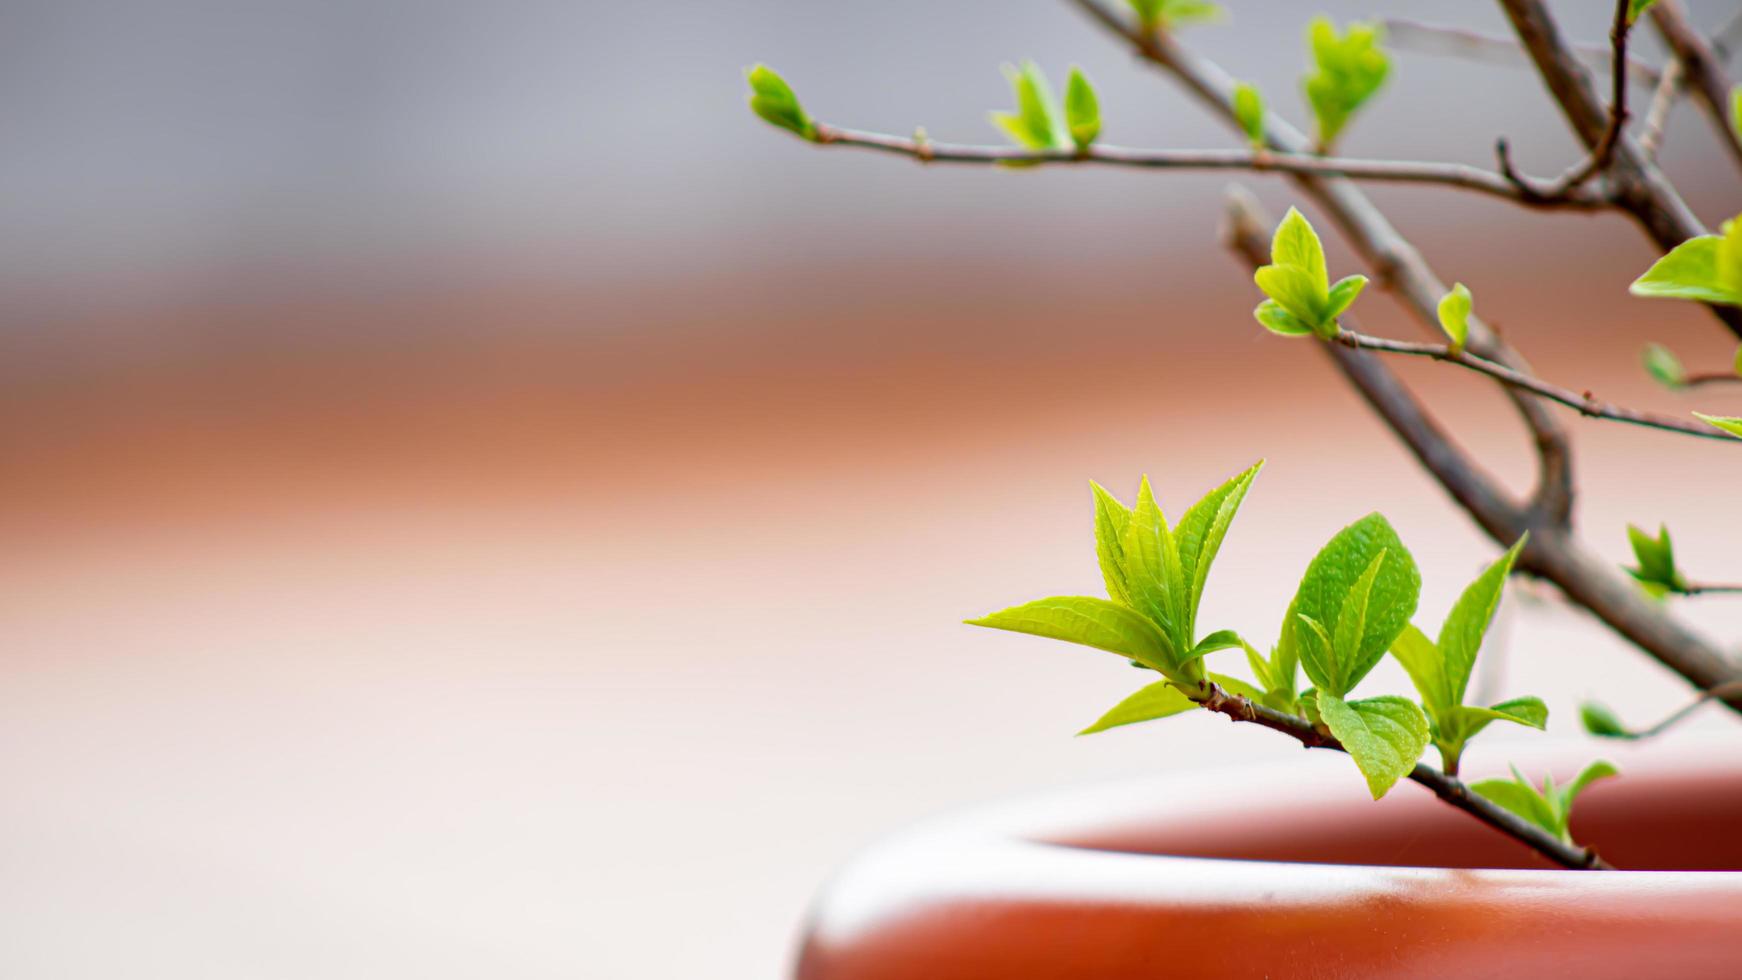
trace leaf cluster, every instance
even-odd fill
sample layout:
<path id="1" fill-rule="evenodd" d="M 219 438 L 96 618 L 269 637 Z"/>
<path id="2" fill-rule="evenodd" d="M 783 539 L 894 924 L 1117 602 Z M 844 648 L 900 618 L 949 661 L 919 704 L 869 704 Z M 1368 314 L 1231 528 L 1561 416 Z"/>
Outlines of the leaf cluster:
<path id="1" fill-rule="evenodd" d="M 1304 92 L 1315 117 L 1317 142 L 1321 152 L 1329 152 L 1355 113 L 1379 91 L 1389 74 L 1389 57 L 1381 46 L 1384 35 L 1381 25 L 1359 22 L 1352 23 L 1340 34 L 1329 17 L 1319 16 L 1308 27 L 1308 40 L 1313 63 L 1311 72 L 1303 79 Z"/>
<path id="2" fill-rule="evenodd" d="M 1064 101 L 1058 101 L 1043 71 L 1033 61 L 1024 61 L 1020 66 L 1006 65 L 1003 70 L 1011 85 L 1016 103 L 1014 112 L 992 112 L 990 121 L 1018 145 L 1035 151 L 1086 149 L 1098 138 L 1101 128 L 1099 104 L 1095 90 L 1081 70 L 1073 67 L 1069 76 Z"/>
<path id="3" fill-rule="evenodd" d="M 1114 652 L 1162 676 L 1124 699 L 1082 732 L 1086 734 L 1187 712 L 1211 696 L 1211 682 L 1223 691 L 1304 719 L 1336 739 L 1353 759 L 1376 800 L 1413 769 L 1428 743 L 1435 743 L 1452 774 L 1466 743 L 1496 719 L 1542 729 L 1548 710 L 1537 698 L 1519 698 L 1484 707 L 1463 704 L 1469 677 L 1523 541 L 1486 569 L 1466 588 L 1433 641 L 1410 623 L 1420 597 L 1421 577 L 1413 558 L 1385 517 L 1373 513 L 1340 530 L 1308 564 L 1282 623 L 1277 643 L 1266 657 L 1231 629 L 1199 635 L 1198 614 L 1210 568 L 1261 462 L 1212 490 L 1170 525 L 1145 478 L 1131 508 L 1092 482 L 1097 559 L 1108 598 L 1058 595 L 970 620 L 970 624 L 1049 637 Z M 1404 665 L 1422 698 L 1421 704 L 1393 694 L 1354 698 L 1354 690 L 1389 651 Z M 1205 669 L 1205 655 L 1235 646 L 1242 649 L 1255 682 Z M 1303 672 L 1313 686 L 1300 692 L 1299 677 Z"/>
<path id="4" fill-rule="evenodd" d="M 1270 331 L 1285 336 L 1316 335 L 1325 339 L 1335 338 L 1339 329 L 1337 318 L 1353 304 L 1369 281 L 1364 275 L 1350 275 L 1331 285 L 1322 242 L 1313 227 L 1297 209 L 1291 208 L 1274 233 L 1271 249 L 1271 263 L 1255 271 L 1254 280 L 1267 297 L 1254 311 L 1255 319 Z"/>
<path id="5" fill-rule="evenodd" d="M 1688 581 L 1677 567 L 1672 541 L 1666 526 L 1661 525 L 1657 536 L 1650 535 L 1637 526 L 1629 524 L 1627 528 L 1628 537 L 1637 565 L 1624 568 L 1651 596 L 1660 598 L 1671 593 L 1685 593 L 1688 589 Z"/>
<path id="6" fill-rule="evenodd" d="M 1590 764 L 1565 786 L 1557 786 L 1552 776 L 1546 776 L 1540 788 L 1530 782 L 1514 767 L 1512 780 L 1498 779 L 1483 780 L 1472 784 L 1471 789 L 1502 807 L 1570 844 L 1569 822 L 1573 802 L 1588 786 L 1597 780 L 1618 775 L 1620 771 L 1612 764 L 1602 759 Z"/>
<path id="7" fill-rule="evenodd" d="M 805 111 L 788 83 L 774 70 L 763 64 L 758 64 L 747 70 L 746 75 L 751 91 L 749 104 L 754 113 L 771 124 L 794 133 L 807 140 L 816 140 L 816 130 L 814 122 Z"/>

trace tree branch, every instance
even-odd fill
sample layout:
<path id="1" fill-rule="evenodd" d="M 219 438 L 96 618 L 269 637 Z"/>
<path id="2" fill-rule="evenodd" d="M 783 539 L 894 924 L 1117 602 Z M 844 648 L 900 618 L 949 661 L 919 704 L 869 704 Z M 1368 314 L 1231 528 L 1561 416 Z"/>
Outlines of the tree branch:
<path id="1" fill-rule="evenodd" d="M 1451 55 L 1480 63 L 1527 67 L 1530 60 L 1516 38 L 1491 35 L 1455 26 L 1423 22 L 1405 18 L 1382 18 L 1392 45 L 1400 49 Z M 1576 45 L 1572 48 L 1584 64 L 1612 71 L 1612 52 L 1609 46 Z M 1659 69 L 1630 56 L 1626 61 L 1627 75 L 1636 85 L 1653 86 L 1659 83 L 1661 73 Z"/>
<path id="2" fill-rule="evenodd" d="M 816 123 L 817 144 L 860 147 L 909 157 L 926 163 L 1096 165 L 1157 169 L 1206 170 L 1239 170 L 1342 177 L 1383 182 L 1436 184 L 1479 192 L 1529 206 L 1597 209 L 1612 206 L 1600 193 L 1581 192 L 1550 200 L 1533 200 L 1502 175 L 1465 164 L 1332 158 L 1311 154 L 1239 150 L 1154 150 L 1095 144 L 1080 150 L 1031 150 L 1019 147 L 935 142 L 928 139 L 908 138 Z"/>
<path id="3" fill-rule="evenodd" d="M 1611 93 L 1606 126 L 1585 159 L 1546 184 L 1536 184 L 1515 171 L 1509 157 L 1508 143 L 1503 139 L 1496 144 L 1501 173 L 1519 188 L 1524 197 L 1550 201 L 1576 190 L 1595 176 L 1607 170 L 1613 161 L 1616 145 L 1621 138 L 1628 118 L 1627 100 L 1628 88 L 1626 74 L 1618 67 L 1627 64 L 1627 47 L 1632 24 L 1628 17 L 1631 0 L 1617 0 L 1610 33 L 1611 52 Z"/>
<path id="4" fill-rule="evenodd" d="M 1422 356 L 1457 365 L 1579 411 L 1584 416 L 1621 422 L 1713 440 L 1736 443 L 1734 436 L 1705 424 L 1621 407 L 1599 401 L 1588 391 L 1582 393 L 1552 384 L 1530 375 L 1443 344 L 1400 341 L 1370 336 L 1346 329 L 1339 332 L 1334 341 L 1348 347 L 1404 355 Z"/>
<path id="5" fill-rule="evenodd" d="M 1409 776 L 1411 780 L 1431 790 L 1438 798 L 1530 848 L 1550 861 L 1572 870 L 1615 870 L 1593 850 L 1570 844 L 1474 792 L 1466 784 L 1423 763 L 1417 763 Z M 1347 751 L 1334 736 L 1317 728 L 1305 719 L 1257 704 L 1242 696 L 1231 694 L 1208 682 L 1205 693 L 1193 699 L 1205 709 L 1239 722 L 1253 723 L 1291 737 L 1306 747 Z"/>
<path id="6" fill-rule="evenodd" d="M 1499 0 L 1520 41 L 1530 55 L 1544 83 L 1579 139 L 1594 150 L 1610 127 L 1608 112 L 1582 65 L 1562 37 L 1543 0 Z M 1636 142 L 1623 132 L 1614 144 L 1612 165 L 1608 175 L 1620 207 L 1630 215 L 1665 253 L 1690 238 L 1706 234 L 1706 230 L 1658 167 L 1644 158 Z M 1709 309 L 1735 335 L 1742 338 L 1742 309 L 1707 304 Z"/>
<path id="7" fill-rule="evenodd" d="M 1729 100 L 1733 85 L 1712 45 L 1689 23 L 1679 0 L 1659 0 L 1649 11 L 1654 25 L 1679 64 L 1683 66 L 1689 84 L 1724 146 L 1736 164 L 1742 167 L 1742 144 L 1730 121 Z"/>

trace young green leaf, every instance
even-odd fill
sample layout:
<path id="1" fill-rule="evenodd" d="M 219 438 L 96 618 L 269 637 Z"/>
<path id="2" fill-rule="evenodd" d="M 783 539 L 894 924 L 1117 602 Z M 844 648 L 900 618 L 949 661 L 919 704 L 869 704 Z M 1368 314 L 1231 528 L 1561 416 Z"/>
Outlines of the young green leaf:
<path id="1" fill-rule="evenodd" d="M 1093 597 L 1067 596 L 1042 599 L 971 620 L 966 624 L 1046 637 L 1093 647 L 1125 656 L 1164 673 L 1171 669 L 1175 658 L 1174 648 L 1168 637 L 1151 620 L 1131 609 L 1111 601 Z"/>
<path id="2" fill-rule="evenodd" d="M 1514 767 L 1512 780 L 1484 780 L 1470 786 L 1474 791 L 1568 843 L 1573 843 L 1568 829 L 1573 805 L 1584 789 L 1597 780 L 1618 775 L 1617 768 L 1607 761 L 1600 760 L 1590 764 L 1570 783 L 1563 787 L 1557 787 L 1552 776 L 1546 777 L 1541 790 L 1534 786 Z"/>
<path id="3" fill-rule="evenodd" d="M 1731 435 L 1742 438 L 1742 417 L 1728 417 L 1707 415 L 1697 412 L 1692 413 L 1705 422 Z"/>
<path id="4" fill-rule="evenodd" d="M 1328 152 L 1346 127 L 1350 119 L 1381 87 L 1389 73 L 1389 59 L 1381 47 L 1384 30 L 1377 24 L 1351 23 L 1344 33 L 1339 34 L 1330 19 L 1322 16 L 1312 21 L 1307 32 L 1314 70 L 1303 79 L 1303 86 L 1317 124 L 1317 142 L 1321 152 Z"/>
<path id="5" fill-rule="evenodd" d="M 1138 17 L 1140 26 L 1147 31 L 1159 29 L 1169 29 L 1192 23 L 1212 22 L 1223 19 L 1224 11 L 1220 6 L 1208 0 L 1126 0 Z"/>
<path id="6" fill-rule="evenodd" d="M 1443 330 L 1449 339 L 1451 348 L 1456 352 L 1460 352 L 1464 349 L 1468 335 L 1468 322 L 1473 304 L 1473 298 L 1467 287 L 1461 283 L 1457 283 L 1438 303 L 1438 318 Z"/>
<path id="7" fill-rule="evenodd" d="M 1737 85 L 1730 90 L 1730 123 L 1732 127 L 1732 138 L 1742 140 L 1742 85 Z"/>
<path id="8" fill-rule="evenodd" d="M 1187 698 L 1173 683 L 1163 680 L 1148 685 L 1121 701 L 1090 726 L 1077 733 L 1081 735 L 1093 734 L 1113 728 L 1176 715 L 1197 707 L 1196 703 Z"/>
<path id="9" fill-rule="evenodd" d="M 1452 695 L 1451 704 L 1462 703 L 1479 649 L 1498 607 L 1506 580 L 1528 539 L 1526 534 L 1478 576 L 1462 593 L 1443 623 L 1437 645 L 1444 659 L 1446 675 Z"/>
<path id="10" fill-rule="evenodd" d="M 1312 327 L 1286 310 L 1274 300 L 1265 298 L 1254 311 L 1254 315 L 1260 324 L 1272 332 L 1282 336 L 1296 336 L 1309 335 L 1314 332 Z"/>
<path id="11" fill-rule="evenodd" d="M 1580 720 L 1587 732 L 1598 737 L 1625 740 L 1636 740 L 1639 735 L 1626 727 L 1615 713 L 1606 705 L 1593 701 L 1587 701 L 1580 706 Z"/>
<path id="12" fill-rule="evenodd" d="M 1308 566 L 1293 602 L 1294 618 L 1283 629 L 1296 632 L 1295 643 L 1307 674 L 1321 692 L 1342 698 L 1369 672 L 1409 622 L 1419 597 L 1420 576 L 1412 557 L 1383 516 L 1372 513 L 1337 533 Z M 1371 579 L 1364 589 L 1364 602 L 1350 605 L 1351 594 L 1371 569 Z M 1360 609 L 1359 632 L 1341 625 L 1344 616 Z M 1351 637 L 1350 645 L 1339 650 L 1333 646 L 1338 637 Z"/>
<path id="13" fill-rule="evenodd" d="M 1676 565 L 1671 539 L 1666 526 L 1661 525 L 1658 536 L 1652 537 L 1636 526 L 1629 524 L 1627 529 L 1629 540 L 1637 562 L 1636 567 L 1624 569 L 1631 575 L 1655 598 L 1669 593 L 1686 591 L 1687 584 Z"/>
<path id="14" fill-rule="evenodd" d="M 790 86 L 780 75 L 766 65 L 758 64 L 747 70 L 746 77 L 751 89 L 749 105 L 758 116 L 773 125 L 790 131 L 808 140 L 816 139 L 815 125 L 803 109 Z"/>
<path id="15" fill-rule="evenodd" d="M 1125 579 L 1125 564 L 1122 541 L 1131 517 L 1131 511 L 1096 482 L 1090 482 L 1095 504 L 1095 527 L 1097 558 L 1109 596 L 1114 601 L 1129 607 L 1133 605 Z"/>
<path id="16" fill-rule="evenodd" d="M 1627 19 L 1629 23 L 1633 22 L 1657 2 L 1657 0 L 1629 0 Z"/>
<path id="17" fill-rule="evenodd" d="M 1480 574 L 1462 593 L 1442 625 L 1437 644 L 1412 625 L 1406 626 L 1391 645 L 1391 653 L 1402 664 L 1421 697 L 1429 719 L 1433 742 L 1440 751 L 1445 772 L 1455 775 L 1466 742 L 1493 721 L 1503 720 L 1541 729 L 1546 724 L 1547 708 L 1535 697 L 1513 699 L 1486 708 L 1462 704 L 1478 652 L 1500 601 L 1505 582 L 1528 537 L 1524 537 Z"/>
<path id="18" fill-rule="evenodd" d="M 1254 311 L 1259 322 L 1276 333 L 1287 335 L 1311 332 L 1327 339 L 1335 337 L 1338 329 L 1337 319 L 1361 292 L 1367 281 L 1364 276 L 1350 276 L 1331 286 L 1321 240 L 1307 220 L 1296 208 L 1291 208 L 1274 233 L 1271 251 L 1271 263 L 1256 270 L 1253 280 L 1269 298 Z"/>
<path id="19" fill-rule="evenodd" d="M 1733 371 L 1738 377 L 1742 377 L 1742 346 L 1739 346 L 1735 355 L 1733 363 Z"/>
<path id="20" fill-rule="evenodd" d="M 1075 146 L 1080 150 L 1086 150 L 1099 136 L 1101 129 L 1100 111 L 1097 96 L 1091 84 L 1078 67 L 1073 67 L 1068 80 L 1064 106 L 1068 128 Z"/>
<path id="21" fill-rule="evenodd" d="M 1673 352 L 1661 344 L 1651 343 L 1644 348 L 1642 362 L 1647 374 L 1664 387 L 1673 390 L 1684 388 L 1686 384 L 1686 372 L 1681 362 Z"/>
<path id="22" fill-rule="evenodd" d="M 1187 598 L 1187 622 L 1194 626 L 1211 566 L 1252 482 L 1264 465 L 1263 459 L 1211 491 L 1185 512 L 1177 528 L 1176 541 L 1185 582 L 1189 590 Z"/>
<path id="23" fill-rule="evenodd" d="M 1720 234 L 1694 237 L 1677 246 L 1661 258 L 1630 286 L 1630 292 L 1641 297 L 1671 298 L 1730 305 L 1742 305 L 1742 222 L 1731 220 L 1723 223 Z"/>
<path id="24" fill-rule="evenodd" d="M 1126 584 L 1130 594 L 1133 608 L 1155 622 L 1179 651 L 1189 650 L 1192 645 L 1181 594 L 1184 577 L 1174 537 L 1145 477 L 1140 484 L 1137 506 L 1133 510 L 1121 544 L 1125 558 Z"/>
<path id="25" fill-rule="evenodd" d="M 1004 72 L 1011 85 L 1017 106 L 1014 113 L 992 113 L 991 121 L 1017 144 L 1034 151 L 1069 149 L 1073 144 L 1060 107 L 1043 72 L 1031 61 L 1024 61 L 1021 66 L 1005 65 Z"/>
<path id="26" fill-rule="evenodd" d="M 1401 778 L 1411 772 L 1429 740 L 1428 722 L 1416 704 L 1400 697 L 1386 696 L 1350 701 L 1321 692 L 1317 695 L 1317 708 L 1325 724 L 1353 759 L 1365 778 L 1373 798 L 1378 800 Z"/>
<path id="27" fill-rule="evenodd" d="M 1264 122 L 1264 105 L 1261 93 L 1254 85 L 1242 81 L 1235 85 L 1232 97 L 1232 106 L 1237 121 L 1254 150 L 1262 149 L 1265 145 Z"/>

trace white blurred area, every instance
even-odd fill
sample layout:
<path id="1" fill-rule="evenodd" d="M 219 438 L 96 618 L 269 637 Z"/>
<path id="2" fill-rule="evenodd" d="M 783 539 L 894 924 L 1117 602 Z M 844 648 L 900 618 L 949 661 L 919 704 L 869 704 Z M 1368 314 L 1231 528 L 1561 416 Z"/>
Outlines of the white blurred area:
<path id="1" fill-rule="evenodd" d="M 1005 100 L 999 61 L 1081 62 L 1102 85 L 1110 139 L 1157 145 L 1224 145 L 1225 134 L 1058 2 L 640 3 L 41 1 L 0 7 L 0 251 L 5 563 L 0 566 L 0 827 L 0 976 L 762 978 L 781 975 L 810 893 L 854 849 L 909 820 L 1004 794 L 1299 750 L 1217 719 L 1190 717 L 1079 740 L 1070 736 L 1144 679 L 1107 654 L 962 627 L 961 619 L 1043 594 L 1095 591 L 1087 479 L 1130 493 L 1148 472 L 1171 513 L 1261 455 L 1270 459 L 1218 561 L 1202 620 L 1269 643 L 1300 569 L 1339 526 L 1377 508 L 1396 523 L 1426 574 L 1420 623 L 1435 628 L 1461 586 L 1495 553 L 1311 351 L 1257 333 L 1247 278 L 1212 245 L 1222 177 L 954 172 L 802 147 L 745 112 L 739 70 L 759 59 L 783 69 L 813 110 L 839 123 L 993 140 L 982 113 Z M 1636 365 L 1641 340 L 1663 339 L 1700 367 L 1733 349 L 1698 313 L 1574 287 L 1626 281 L 1652 253 L 1620 220 L 1529 216 L 1438 192 L 1384 190 L 1393 217 L 1551 376 L 1635 405 L 1742 413 L 1735 393 L 1696 402 L 1651 389 Z M 1699 443 L 1568 418 L 1580 443 L 1581 527 L 1619 565 L 1626 523 L 1668 521 L 1690 574 L 1742 577 L 1733 498 L 1742 458 Z M 1542 173 L 1571 160 L 1571 141 L 1527 73 L 1403 55 L 1391 90 L 1350 137 L 1354 153 L 1486 161 L 1497 133 Z M 1545 590 L 1518 586 L 1501 612 L 1496 695 L 1540 694 L 1552 705 L 1551 737 L 1576 739 L 1575 704 L 1594 695 L 1642 722 L 1682 704 L 1685 688 Z M 1202 46 L 1292 110 L 1304 8 L 1234 2 L 1235 26 L 1198 31 Z M 1404 373 L 1512 487 L 1528 480 L 1526 446 L 1505 406 L 1474 380 L 1413 364 Z M 1667 164 L 1714 223 L 1737 198 L 1698 115 L 1674 115 Z M 1716 636 L 1742 637 L 1742 599 L 1676 604 Z M 1514 732 L 1493 731 L 1467 757 L 1476 771 L 1503 767 Z M 1602 4 L 1559 3 L 1584 37 L 1602 36 Z M 1414 327 L 1377 296 L 1368 327 L 1404 337 Z M 1444 21 L 1448 5 L 1411 1 L 1384 12 Z M 1495 11 L 1456 10 L 1469 27 L 1499 30 Z M 1277 212 L 1294 199 L 1271 182 L 1258 186 Z M 1371 684 L 1408 689 L 1389 663 Z M 1692 727 L 1733 730 L 1715 708 Z M 1692 4 L 1708 25 L 1729 5 Z"/>

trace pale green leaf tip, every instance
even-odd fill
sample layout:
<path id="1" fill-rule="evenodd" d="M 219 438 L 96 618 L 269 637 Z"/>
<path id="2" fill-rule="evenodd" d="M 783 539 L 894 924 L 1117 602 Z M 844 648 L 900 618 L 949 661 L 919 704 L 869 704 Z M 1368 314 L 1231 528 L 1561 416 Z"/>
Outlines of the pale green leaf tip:
<path id="1" fill-rule="evenodd" d="M 1742 440 L 1742 417 L 1729 417 L 1708 415 L 1698 412 L 1692 412 L 1693 415 L 1708 424 Z"/>

